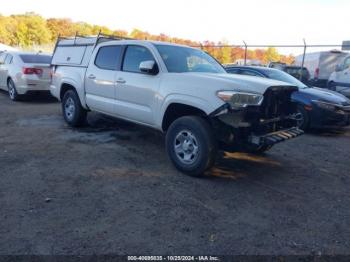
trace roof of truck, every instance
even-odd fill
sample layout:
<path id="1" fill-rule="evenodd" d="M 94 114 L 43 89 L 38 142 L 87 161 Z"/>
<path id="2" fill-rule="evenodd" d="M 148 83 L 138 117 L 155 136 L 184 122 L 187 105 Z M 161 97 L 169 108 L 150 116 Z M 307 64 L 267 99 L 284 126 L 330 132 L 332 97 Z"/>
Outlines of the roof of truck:
<path id="1" fill-rule="evenodd" d="M 150 43 L 156 45 L 170 45 L 175 46 L 190 47 L 188 46 L 175 43 L 161 41 L 147 40 L 130 39 L 112 40 L 113 39 L 106 41 L 102 41 L 97 45 L 101 45 L 122 44 L 134 44 L 139 43 L 146 44 Z M 84 45 L 94 45 L 96 41 L 96 37 L 86 37 L 84 38 L 76 38 L 63 39 L 59 40 L 59 46 Z"/>
<path id="2" fill-rule="evenodd" d="M 179 46 L 192 48 L 194 48 L 189 46 L 175 43 L 161 41 L 147 40 L 138 40 L 134 39 L 136 40 L 114 40 L 108 41 L 108 43 L 116 44 L 116 43 L 123 44 L 132 44 L 141 43 L 146 44 L 148 43 L 156 45 L 164 45 Z M 102 42 L 99 44 L 107 43 L 107 42 Z"/>

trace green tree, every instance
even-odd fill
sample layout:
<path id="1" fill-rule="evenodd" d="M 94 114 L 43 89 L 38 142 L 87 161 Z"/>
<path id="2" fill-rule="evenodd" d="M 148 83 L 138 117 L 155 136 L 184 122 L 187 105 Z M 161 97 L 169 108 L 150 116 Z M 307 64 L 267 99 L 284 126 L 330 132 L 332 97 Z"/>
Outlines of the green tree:
<path id="1" fill-rule="evenodd" d="M 51 33 L 47 26 L 45 19 L 40 16 L 33 13 L 26 13 L 23 15 L 15 15 L 11 16 L 16 22 L 17 20 L 16 26 L 16 30 L 15 34 L 17 41 L 18 46 L 26 47 L 31 46 L 35 44 L 39 45 L 46 44 L 51 42 Z"/>
<path id="2" fill-rule="evenodd" d="M 79 23 L 75 23 L 73 29 L 74 27 L 75 32 L 80 35 L 87 36 L 92 35 L 93 30 L 93 26 L 87 23 L 81 22 L 77 22 Z"/>
<path id="3" fill-rule="evenodd" d="M 3 16 L 0 15 L 0 42 L 9 45 L 17 45 L 17 41 L 15 33 L 16 33 L 17 27 L 17 21 L 11 17 L 7 17 Z"/>
<path id="4" fill-rule="evenodd" d="M 51 33 L 51 41 L 55 41 L 57 39 L 58 35 L 63 36 L 72 36 L 76 33 L 74 25 L 74 23 L 69 19 L 64 18 L 62 19 L 51 18 L 47 20 L 47 26 L 49 29 Z"/>
<path id="5" fill-rule="evenodd" d="M 276 62 L 280 60 L 280 56 L 276 48 L 272 47 L 270 47 L 266 50 L 265 55 L 265 61 L 263 62 Z"/>

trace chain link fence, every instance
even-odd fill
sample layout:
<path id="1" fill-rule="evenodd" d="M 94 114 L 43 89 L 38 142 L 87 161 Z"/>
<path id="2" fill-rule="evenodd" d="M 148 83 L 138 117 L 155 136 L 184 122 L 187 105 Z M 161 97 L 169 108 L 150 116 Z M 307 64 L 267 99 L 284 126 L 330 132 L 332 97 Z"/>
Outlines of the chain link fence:
<path id="1" fill-rule="evenodd" d="M 309 78 L 315 78 L 319 73 L 320 68 L 318 67 L 310 66 L 310 59 L 312 55 L 316 55 L 322 52 L 328 52 L 334 54 L 333 57 L 329 56 L 324 59 L 320 57 L 318 63 L 323 63 L 327 68 L 327 76 L 323 76 L 323 83 L 316 83 L 321 87 L 325 87 L 327 81 L 330 74 L 335 71 L 336 65 L 341 62 L 342 58 L 349 55 L 350 45 L 347 41 L 342 44 L 308 44 L 303 40 L 303 44 L 289 45 L 269 44 L 265 45 L 259 44 L 248 44 L 244 41 L 239 45 L 207 45 L 205 44 L 192 47 L 199 48 L 213 55 L 222 62 L 224 60 L 223 64 L 230 65 L 236 65 L 245 66 L 249 65 L 258 66 L 269 66 L 273 67 L 272 63 L 284 65 L 292 65 L 299 70 L 297 79 L 298 77 L 301 81 L 303 79 L 305 69 L 309 75 Z"/>

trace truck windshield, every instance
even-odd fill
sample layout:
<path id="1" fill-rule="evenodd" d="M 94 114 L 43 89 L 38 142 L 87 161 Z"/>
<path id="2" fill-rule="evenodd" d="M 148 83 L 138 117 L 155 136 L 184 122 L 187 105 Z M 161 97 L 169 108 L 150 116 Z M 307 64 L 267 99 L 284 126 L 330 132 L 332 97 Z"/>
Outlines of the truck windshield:
<path id="1" fill-rule="evenodd" d="M 168 72 L 173 73 L 197 72 L 208 73 L 226 73 L 222 66 L 212 57 L 206 53 L 200 50 L 192 48 L 178 46 L 166 45 L 158 44 L 160 45 L 155 45 L 163 60 L 167 68 Z"/>

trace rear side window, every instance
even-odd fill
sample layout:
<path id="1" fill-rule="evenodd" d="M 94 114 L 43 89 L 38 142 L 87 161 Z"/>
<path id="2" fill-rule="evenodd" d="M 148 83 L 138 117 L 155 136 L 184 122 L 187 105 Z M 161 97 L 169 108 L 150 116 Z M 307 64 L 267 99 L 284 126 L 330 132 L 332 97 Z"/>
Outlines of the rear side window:
<path id="1" fill-rule="evenodd" d="M 141 73 L 140 69 L 139 68 L 141 62 L 146 61 L 151 61 L 149 60 L 155 61 L 154 57 L 148 49 L 142 46 L 136 46 L 130 45 L 132 46 L 128 46 L 125 54 L 123 66 L 123 71 Z"/>
<path id="2" fill-rule="evenodd" d="M 226 70 L 228 73 L 235 74 L 239 74 L 239 69 L 235 68 L 226 68 Z"/>
<path id="3" fill-rule="evenodd" d="M 29 63 L 46 64 L 50 64 L 51 62 L 51 56 L 45 55 L 38 55 L 40 54 L 34 55 L 29 55 L 25 54 L 27 55 L 19 55 L 21 59 L 24 63 Z"/>
<path id="4" fill-rule="evenodd" d="M 5 64 L 11 64 L 12 63 L 12 59 L 13 59 L 12 55 L 8 55 L 5 60 Z"/>
<path id="5" fill-rule="evenodd" d="M 120 57 L 121 53 L 121 46 L 106 46 L 100 48 L 96 57 L 95 61 L 95 65 L 100 68 L 102 69 L 111 70 L 117 70 Z"/>
<path id="6" fill-rule="evenodd" d="M 0 53 L 0 64 L 4 64 L 6 57 L 6 53 L 2 53 L 1 55 Z"/>
<path id="7" fill-rule="evenodd" d="M 294 75 L 300 76 L 300 74 L 301 68 L 291 67 L 287 67 L 285 68 L 285 72 L 288 72 L 286 73 L 296 76 Z M 306 68 L 304 68 L 303 67 L 302 72 L 303 77 L 307 77 L 308 76 L 308 72 Z"/>
<path id="8" fill-rule="evenodd" d="M 259 73 L 254 71 L 247 70 L 243 70 L 242 69 L 241 74 L 245 75 L 254 76 L 260 77 L 263 76 Z"/>

